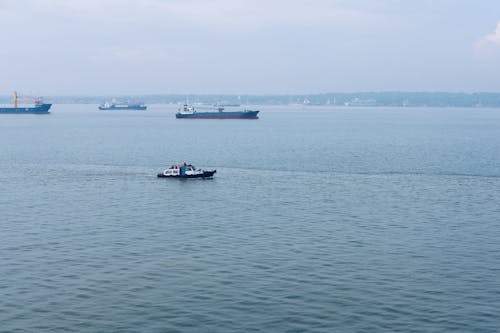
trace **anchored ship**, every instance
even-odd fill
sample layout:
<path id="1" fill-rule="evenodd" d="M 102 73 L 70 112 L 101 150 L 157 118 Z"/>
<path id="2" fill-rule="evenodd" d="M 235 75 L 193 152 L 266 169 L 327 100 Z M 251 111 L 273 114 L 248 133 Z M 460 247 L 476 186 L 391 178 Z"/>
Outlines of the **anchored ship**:
<path id="1" fill-rule="evenodd" d="M 23 114 L 48 114 L 52 104 L 48 104 L 44 103 L 40 97 L 24 97 L 22 98 L 17 95 L 17 92 L 13 92 L 13 99 L 14 103 L 13 107 L 0 107 L 0 113 Z M 35 104 L 32 106 L 20 105 L 20 102 L 29 102 Z"/>
<path id="2" fill-rule="evenodd" d="M 220 107 L 215 111 L 198 111 L 193 107 L 186 104 L 176 113 L 176 118 L 181 119 L 258 119 L 259 110 L 228 111 L 224 111 L 224 107 Z"/>
<path id="3" fill-rule="evenodd" d="M 355 98 L 343 104 L 346 106 L 361 106 L 365 107 L 372 106 L 377 106 L 377 101 L 374 99 L 365 99 Z"/>
<path id="4" fill-rule="evenodd" d="M 119 103 L 115 101 L 111 101 L 113 102 L 106 102 L 98 106 L 99 110 L 146 110 L 147 106 L 143 103 Z"/>

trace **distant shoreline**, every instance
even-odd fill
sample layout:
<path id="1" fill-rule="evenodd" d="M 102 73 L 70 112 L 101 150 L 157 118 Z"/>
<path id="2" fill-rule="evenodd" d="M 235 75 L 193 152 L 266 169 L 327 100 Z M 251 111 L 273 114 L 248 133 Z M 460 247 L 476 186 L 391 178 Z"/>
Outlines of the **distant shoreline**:
<path id="1" fill-rule="evenodd" d="M 270 95 L 247 95 L 225 94 L 152 94 L 136 95 L 70 96 L 43 96 L 46 101 L 57 104 L 97 104 L 114 99 L 129 101 L 138 101 L 148 104 L 181 104 L 186 103 L 208 105 L 287 105 L 302 106 L 377 107 L 470 107 L 475 108 L 486 107 L 493 108 L 500 107 L 500 93 L 479 92 L 475 93 L 427 92 L 360 92 L 356 93 L 332 93 L 310 94 Z M 7 104 L 12 103 L 11 95 L 0 95 L 0 104 Z"/>

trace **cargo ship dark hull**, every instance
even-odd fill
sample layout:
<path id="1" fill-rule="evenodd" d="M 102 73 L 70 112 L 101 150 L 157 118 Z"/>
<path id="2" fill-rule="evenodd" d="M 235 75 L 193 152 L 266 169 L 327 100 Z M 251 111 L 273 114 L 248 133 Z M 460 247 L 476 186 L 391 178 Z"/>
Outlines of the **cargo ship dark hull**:
<path id="1" fill-rule="evenodd" d="M 102 106 L 98 106 L 99 110 L 146 110 L 147 108 L 147 106 L 137 105 L 132 105 L 128 106 L 112 106 L 108 107 Z"/>
<path id="2" fill-rule="evenodd" d="M 0 114 L 6 114 L 4 113 L 11 114 L 48 114 L 52 104 L 43 104 L 32 107 L 0 107 Z"/>
<path id="3" fill-rule="evenodd" d="M 259 111 L 236 111 L 234 112 L 203 112 L 185 113 L 187 114 L 181 113 L 177 113 L 175 118 L 182 119 L 258 119 L 258 115 Z"/>

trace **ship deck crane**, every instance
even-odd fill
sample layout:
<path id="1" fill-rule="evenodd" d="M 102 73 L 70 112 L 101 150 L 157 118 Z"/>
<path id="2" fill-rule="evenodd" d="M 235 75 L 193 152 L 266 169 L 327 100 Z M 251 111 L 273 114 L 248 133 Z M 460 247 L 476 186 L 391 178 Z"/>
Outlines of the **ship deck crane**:
<path id="1" fill-rule="evenodd" d="M 18 102 L 26 101 L 33 102 L 34 100 L 35 104 L 39 103 L 39 99 L 38 98 L 28 97 L 19 97 L 16 91 L 13 92 L 14 104 L 14 108 L 17 108 L 18 106 Z"/>

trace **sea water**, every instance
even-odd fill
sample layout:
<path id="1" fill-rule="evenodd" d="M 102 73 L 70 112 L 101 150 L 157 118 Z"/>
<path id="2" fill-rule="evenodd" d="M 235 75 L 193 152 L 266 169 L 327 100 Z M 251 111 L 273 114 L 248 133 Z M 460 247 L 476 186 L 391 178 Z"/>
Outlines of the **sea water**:
<path id="1" fill-rule="evenodd" d="M 0 115 L 0 332 L 407 332 L 498 332 L 500 325 L 500 109 L 416 108 L 368 108 L 260 106 L 260 120 L 175 120 L 175 106 L 153 105 L 146 111 L 97 111 L 95 105 L 55 105 L 50 115 Z M 156 174 L 172 164 L 185 162 L 217 171 L 213 180 L 157 179 Z"/>

